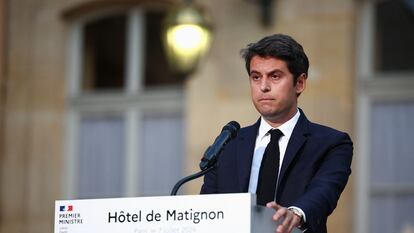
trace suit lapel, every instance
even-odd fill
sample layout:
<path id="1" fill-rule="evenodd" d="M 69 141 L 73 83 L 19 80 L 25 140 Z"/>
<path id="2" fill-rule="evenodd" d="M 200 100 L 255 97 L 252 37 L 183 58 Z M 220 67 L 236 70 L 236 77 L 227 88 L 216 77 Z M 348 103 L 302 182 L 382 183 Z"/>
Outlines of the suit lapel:
<path id="1" fill-rule="evenodd" d="M 241 130 L 237 140 L 236 151 L 236 158 L 238 174 L 239 184 L 239 188 L 241 192 L 248 192 L 248 186 L 250 177 L 250 173 L 255 144 L 257 133 L 260 123 L 260 118 L 255 124 L 245 128 L 242 132 Z"/>
<path id="2" fill-rule="evenodd" d="M 251 167 L 254 151 L 255 143 L 257 135 L 258 130 L 260 125 L 260 118 L 255 124 L 245 128 L 241 130 L 236 140 L 236 160 L 238 172 L 238 176 L 239 186 L 240 192 L 247 192 L 249 183 Z M 279 176 L 279 180 L 282 181 L 288 168 L 300 149 L 306 141 L 309 133 L 309 129 L 308 128 L 309 122 L 305 115 L 301 109 L 299 109 L 301 114 L 299 119 L 293 131 L 286 150 L 284 159 Z"/>
<path id="3" fill-rule="evenodd" d="M 279 184 L 281 180 L 282 181 L 288 168 L 295 157 L 296 157 L 297 153 L 306 141 L 307 140 L 307 136 L 309 132 L 308 126 L 309 122 L 304 114 L 302 110 L 300 110 L 301 115 L 293 131 L 289 141 L 288 144 L 285 154 L 280 173 L 279 178 Z"/>

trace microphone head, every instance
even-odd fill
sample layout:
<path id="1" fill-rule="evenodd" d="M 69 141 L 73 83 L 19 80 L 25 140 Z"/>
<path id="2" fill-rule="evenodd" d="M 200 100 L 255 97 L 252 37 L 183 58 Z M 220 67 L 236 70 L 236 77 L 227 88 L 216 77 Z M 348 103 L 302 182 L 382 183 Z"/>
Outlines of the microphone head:
<path id="1" fill-rule="evenodd" d="M 226 130 L 230 132 L 231 136 L 231 138 L 235 138 L 236 137 L 238 132 L 240 128 L 240 124 L 239 123 L 235 121 L 232 121 L 230 122 L 223 127 L 222 131 Z"/>

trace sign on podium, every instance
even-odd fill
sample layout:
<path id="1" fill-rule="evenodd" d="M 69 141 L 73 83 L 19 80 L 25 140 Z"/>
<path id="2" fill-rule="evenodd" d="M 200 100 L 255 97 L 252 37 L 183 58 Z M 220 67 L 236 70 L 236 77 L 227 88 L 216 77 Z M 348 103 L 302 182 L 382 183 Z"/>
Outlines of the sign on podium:
<path id="1" fill-rule="evenodd" d="M 263 233 L 276 231 L 276 222 L 272 221 L 273 210 L 268 208 L 255 206 L 255 196 L 248 193 L 241 194 L 186 195 L 180 196 L 146 197 L 128 198 L 99 199 L 67 200 L 56 201 L 55 210 L 55 233 L 89 233 L 93 232 L 108 233 L 209 233 L 232 232 L 243 233 L 258 232 Z"/>

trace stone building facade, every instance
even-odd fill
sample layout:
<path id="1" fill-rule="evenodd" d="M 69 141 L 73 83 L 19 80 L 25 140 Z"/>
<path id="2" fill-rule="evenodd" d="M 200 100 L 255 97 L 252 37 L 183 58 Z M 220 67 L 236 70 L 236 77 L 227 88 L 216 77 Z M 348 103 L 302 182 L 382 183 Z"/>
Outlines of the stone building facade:
<path id="1" fill-rule="evenodd" d="M 282 33 L 291 35 L 302 44 L 311 62 L 307 88 L 299 99 L 299 105 L 311 120 L 349 133 L 355 142 L 356 151 L 351 178 L 328 225 L 329 232 L 368 232 L 375 223 L 372 210 L 367 203 L 371 203 L 368 177 L 372 135 L 362 130 L 372 121 L 369 108 L 377 100 L 397 100 L 407 104 L 406 109 L 413 109 L 413 68 L 402 74 L 398 73 L 397 82 L 381 79 L 377 83 L 364 78 L 377 75 L 371 47 L 375 1 L 331 0 L 274 0 L 270 6 L 272 18 L 270 26 L 262 26 L 259 1 L 237 0 L 225 0 L 196 1 L 207 9 L 213 20 L 214 39 L 210 51 L 195 73 L 170 85 L 169 81 L 142 71 L 162 63 L 154 63 L 148 52 L 150 29 L 159 22 L 160 15 L 179 1 L 171 0 L 20 0 L 16 1 L 0 0 L 0 215 L 0 233 L 53 232 L 54 199 L 94 197 L 117 197 L 151 195 L 168 195 L 169 184 L 180 176 L 196 172 L 201 155 L 226 123 L 234 119 L 246 127 L 259 117 L 251 103 L 247 76 L 239 51 L 249 43 L 269 34 Z M 126 58 L 120 66 L 123 82 L 107 84 L 115 89 L 101 89 L 97 75 L 86 67 L 97 67 L 94 58 L 94 41 L 100 41 L 99 34 L 94 34 L 94 30 L 107 30 L 98 27 L 106 17 L 114 23 L 113 29 L 123 34 L 123 40 L 109 45 L 123 49 L 124 53 L 120 55 L 115 52 L 111 55 Z M 165 134 L 171 142 L 168 148 L 175 151 L 172 160 L 168 160 L 169 151 L 157 148 L 152 139 L 158 136 L 151 133 L 156 125 L 165 124 Z M 185 186 L 184 194 L 197 194 L 202 183 L 199 179 Z M 160 167 L 155 167 L 161 160 L 172 166 L 159 165 L 165 172 L 165 179 L 152 177 Z M 402 192 L 410 197 L 414 195 L 412 182 Z M 89 157 L 85 160 L 79 155 L 104 154 L 108 157 Z M 411 230 L 414 223 L 407 219 L 403 229 Z M 146 14 L 148 9 L 162 13 Z M 94 196 L 94 192 L 105 193 L 101 196 Z M 89 187 L 99 180 L 97 187 Z M 160 181 L 158 186 L 150 181 Z"/>

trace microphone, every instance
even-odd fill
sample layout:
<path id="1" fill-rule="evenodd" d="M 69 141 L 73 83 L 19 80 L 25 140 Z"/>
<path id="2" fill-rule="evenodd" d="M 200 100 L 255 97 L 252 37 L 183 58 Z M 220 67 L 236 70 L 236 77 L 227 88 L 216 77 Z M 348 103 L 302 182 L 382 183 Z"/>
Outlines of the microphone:
<path id="1" fill-rule="evenodd" d="M 224 126 L 220 134 L 218 135 L 213 144 L 209 146 L 205 152 L 203 157 L 199 165 L 200 169 L 204 171 L 214 165 L 217 161 L 218 156 L 220 155 L 225 145 L 231 140 L 236 137 L 240 127 L 239 123 L 235 121 L 230 122 Z"/>

